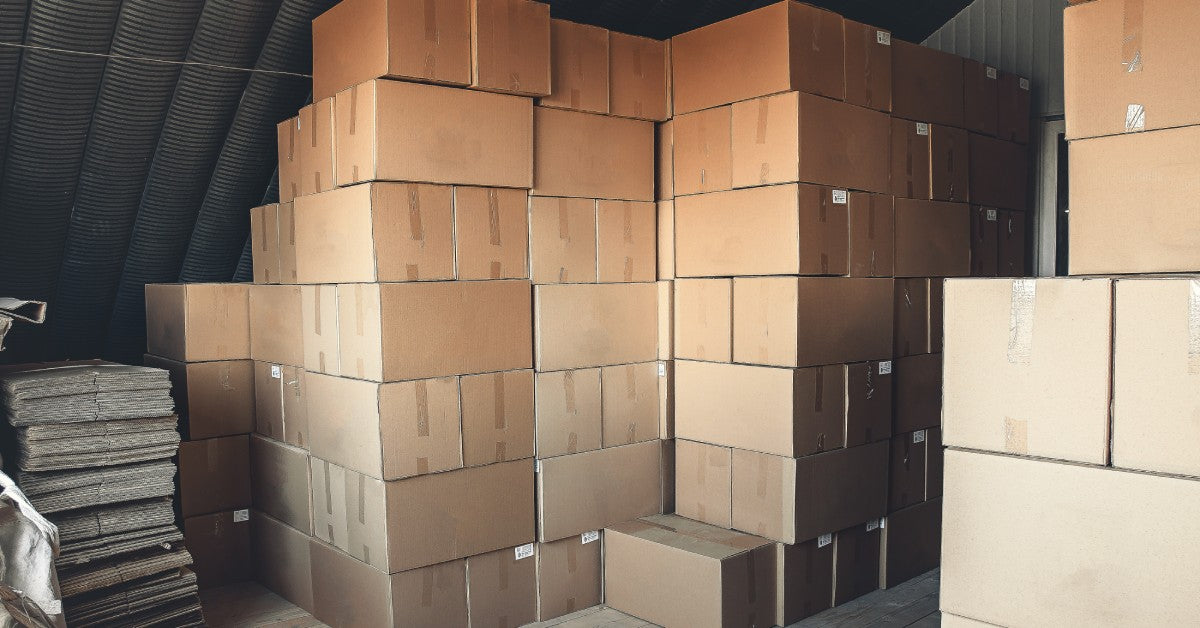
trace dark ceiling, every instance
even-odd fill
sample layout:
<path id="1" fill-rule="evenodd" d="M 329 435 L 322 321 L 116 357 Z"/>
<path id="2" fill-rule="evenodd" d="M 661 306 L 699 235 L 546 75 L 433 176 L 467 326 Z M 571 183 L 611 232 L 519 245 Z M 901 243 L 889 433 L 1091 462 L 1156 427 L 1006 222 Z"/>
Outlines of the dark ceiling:
<path id="1" fill-rule="evenodd" d="M 17 325 L 0 362 L 100 357 L 137 362 L 144 347 L 143 285 L 152 282 L 249 280 L 248 208 L 276 200 L 275 125 L 293 113 L 310 98 L 310 21 L 337 0 L 0 0 L 0 295 L 49 301 L 48 321 L 41 327 Z M 774 0 L 550 0 L 553 16 L 662 39 L 764 5 Z M 970 0 L 822 0 L 815 2 L 852 18 L 888 28 L 901 38 L 919 42 L 968 4 Z"/>

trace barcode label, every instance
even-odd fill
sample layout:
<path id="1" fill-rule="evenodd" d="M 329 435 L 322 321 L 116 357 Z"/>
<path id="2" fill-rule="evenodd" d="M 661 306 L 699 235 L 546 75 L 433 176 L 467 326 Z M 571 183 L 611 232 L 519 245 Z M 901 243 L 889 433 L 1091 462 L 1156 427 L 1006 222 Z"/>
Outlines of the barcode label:
<path id="1" fill-rule="evenodd" d="M 866 531 L 871 532 L 880 528 L 881 526 L 881 520 L 871 520 L 866 523 Z"/>
<path id="2" fill-rule="evenodd" d="M 249 520 L 249 509 L 243 509 L 241 510 L 237 510 L 233 512 L 233 521 L 236 523 L 244 522 Z"/>
<path id="3" fill-rule="evenodd" d="M 838 190 L 836 189 L 832 191 L 832 199 L 833 203 L 838 204 L 847 204 L 847 190 Z"/>
<path id="4" fill-rule="evenodd" d="M 886 31 L 881 30 L 877 30 L 877 42 L 878 44 L 890 46 L 891 40 L 891 33 Z"/>
<path id="5" fill-rule="evenodd" d="M 665 363 L 658 363 L 658 377 L 666 377 L 666 367 Z"/>
<path id="6" fill-rule="evenodd" d="M 520 560 L 534 556 L 534 545 L 530 543 L 528 544 L 516 547 L 514 551 L 515 555 L 515 560 Z"/>
<path id="7" fill-rule="evenodd" d="M 925 442 L 926 438 L 926 430 L 921 430 L 913 433 L 913 444 L 917 444 Z"/>
<path id="8" fill-rule="evenodd" d="M 879 363 L 879 367 L 878 371 L 880 375 L 887 375 L 891 374 L 892 370 L 892 361 L 888 360 L 889 361 L 882 361 Z"/>
<path id="9" fill-rule="evenodd" d="M 278 365 L 271 365 L 271 377 L 275 379 L 281 378 L 281 367 Z"/>
<path id="10" fill-rule="evenodd" d="M 1030 81 L 1025 78 L 1021 78 L 1019 81 L 1020 89 L 1028 91 L 1030 88 Z"/>
<path id="11" fill-rule="evenodd" d="M 997 209 L 988 209 L 986 212 L 986 219 L 989 221 L 997 221 Z"/>
<path id="12" fill-rule="evenodd" d="M 996 68 L 988 66 L 986 69 L 986 74 L 987 78 L 992 79 L 998 79 L 998 73 Z"/>
<path id="13" fill-rule="evenodd" d="M 594 542 L 598 540 L 600 535 L 598 530 L 581 533 L 581 544 L 588 544 Z"/>
<path id="14" fill-rule="evenodd" d="M 832 543 L 832 533 L 827 533 L 819 536 L 817 540 L 818 549 L 829 545 Z"/>
<path id="15" fill-rule="evenodd" d="M 916 129 L 917 134 L 921 136 L 929 136 L 929 124 L 920 122 L 915 123 Z"/>

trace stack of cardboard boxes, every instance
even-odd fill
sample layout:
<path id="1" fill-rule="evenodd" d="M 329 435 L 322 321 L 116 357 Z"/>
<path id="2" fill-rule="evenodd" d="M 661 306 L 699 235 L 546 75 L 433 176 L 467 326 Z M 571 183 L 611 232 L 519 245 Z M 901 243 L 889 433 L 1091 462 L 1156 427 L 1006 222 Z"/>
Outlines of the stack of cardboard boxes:
<path id="1" fill-rule="evenodd" d="M 1193 3 L 1096 0 L 1065 9 L 1066 136 L 1070 142 L 1070 206 L 1069 279 L 950 281 L 946 287 L 946 382 L 944 420 L 946 445 L 945 528 L 941 602 L 944 625 L 1180 625 L 1193 621 L 1200 607 L 1194 594 L 1200 582 L 1190 565 L 1199 556 L 1189 524 L 1200 498 L 1195 449 L 1200 369 L 1200 284 L 1196 276 L 1149 273 L 1200 273 L 1195 196 L 1200 160 L 1194 148 L 1199 124 L 1192 84 L 1181 80 L 1195 65 L 1199 50 L 1187 27 L 1200 21 L 1200 7 Z"/>

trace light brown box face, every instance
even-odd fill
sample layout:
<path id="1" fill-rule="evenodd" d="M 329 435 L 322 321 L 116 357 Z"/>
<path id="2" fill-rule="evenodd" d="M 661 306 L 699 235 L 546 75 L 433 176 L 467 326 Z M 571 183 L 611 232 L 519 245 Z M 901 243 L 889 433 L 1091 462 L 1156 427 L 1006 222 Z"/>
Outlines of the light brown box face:
<path id="1" fill-rule="evenodd" d="M 1027 78 L 1000 71 L 998 90 L 998 138 L 1022 144 L 1029 143 L 1031 116 L 1031 83 Z"/>
<path id="2" fill-rule="evenodd" d="M 181 525 L 185 544 L 193 555 L 193 563 L 189 566 L 196 574 L 198 587 L 207 589 L 253 579 L 253 567 L 246 559 L 251 550 L 250 524 L 247 520 L 236 517 L 234 512 L 227 511 L 185 518 Z"/>
<path id="3" fill-rule="evenodd" d="M 792 544 L 775 543 L 776 577 L 776 605 L 775 624 L 782 626 L 789 625 L 831 607 L 833 595 L 834 546 L 832 542 L 820 543 L 814 539 L 802 543 Z"/>
<path id="4" fill-rule="evenodd" d="M 632 284 L 562 285 L 536 286 L 534 293 L 536 370 L 546 371 L 653 361 L 657 356 L 657 315 L 658 291 L 655 283 Z"/>
<path id="5" fill-rule="evenodd" d="M 667 362 L 673 359 L 674 336 L 673 331 L 674 309 L 673 281 L 667 280 L 656 282 L 658 312 L 657 316 L 658 326 L 658 352 L 657 357 L 659 361 Z"/>
<path id="6" fill-rule="evenodd" d="M 454 191 L 454 246 L 457 280 L 528 278 L 528 191 L 496 188 L 456 187 Z"/>
<path id="7" fill-rule="evenodd" d="M 890 112 L 892 108 L 892 61 L 891 32 L 851 20 L 844 19 L 845 45 L 845 66 L 846 102 L 884 112 Z"/>
<path id="8" fill-rule="evenodd" d="M 306 534 L 312 534 L 312 498 L 309 455 L 307 451 L 255 435 L 250 438 L 250 481 L 252 489 L 252 502 L 256 510 L 262 511 L 283 523 Z"/>
<path id="9" fill-rule="evenodd" d="M 662 449 L 661 440 L 639 443 L 541 460 L 537 476 L 539 541 L 547 542 L 593 530 L 641 516 L 662 512 Z"/>
<path id="10" fill-rule="evenodd" d="M 250 355 L 249 309 L 247 296 L 248 286 L 244 284 L 151 284 L 146 286 L 147 353 L 183 362 L 248 359 Z"/>
<path id="11" fill-rule="evenodd" d="M 680 516 L 725 528 L 731 527 L 731 482 L 731 448 L 679 439 L 675 441 L 675 512 Z"/>
<path id="12" fill-rule="evenodd" d="M 568 537 L 557 541 L 537 544 L 538 617 L 540 621 L 547 621 L 600 603 L 602 599 L 602 552 L 601 531 Z"/>
<path id="13" fill-rule="evenodd" d="M 895 202 L 895 273 L 897 277 L 943 277 L 966 276 L 970 271 L 970 209 L 966 204 L 937 201 L 926 201 L 897 198 Z"/>
<path id="14" fill-rule="evenodd" d="M 890 193 L 896 197 L 927 199 L 931 197 L 930 182 L 930 124 L 923 122 L 917 122 L 896 118 L 891 118 L 891 156 Z"/>
<path id="15" fill-rule="evenodd" d="M 254 363 L 248 360 L 185 363 L 146 354 L 143 365 L 168 370 L 172 384 L 172 396 L 175 402 L 176 413 L 180 419 L 180 431 L 189 440 L 244 434 L 253 431 L 255 419 Z"/>
<path id="16" fill-rule="evenodd" d="M 250 340 L 250 357 L 255 360 L 294 366 L 303 364 L 304 358 L 302 324 L 302 307 L 301 290 L 299 286 L 250 285 L 248 289 Z"/>
<path id="17" fill-rule="evenodd" d="M 602 402 L 600 369 L 583 369 L 552 372 L 536 373 L 536 429 L 537 457 L 544 458 L 599 449 L 602 445 Z"/>
<path id="18" fill-rule="evenodd" d="M 280 522 L 254 509 L 250 517 L 252 554 L 255 565 L 255 578 L 264 586 L 309 613 L 314 610 L 310 553 L 311 537 Z"/>
<path id="19" fill-rule="evenodd" d="M 610 113 L 618 116 L 657 121 L 665 120 L 669 117 L 668 88 L 669 42 L 630 35 L 613 31 L 610 35 Z"/>
<path id="20" fill-rule="evenodd" d="M 281 204 L 291 202 L 294 198 L 300 195 L 301 177 L 301 147 L 297 141 L 297 123 L 298 117 L 294 117 L 277 124 L 277 153 L 279 157 L 278 176 L 279 195 Z"/>
<path id="21" fill-rule="evenodd" d="M 672 150 L 673 194 L 678 196 L 731 189 L 732 185 L 732 107 L 725 106 L 676 116 L 672 121 Z"/>
<path id="22" fill-rule="evenodd" d="M 252 208 L 250 212 L 250 225 L 252 248 L 253 279 L 255 283 L 280 283 L 279 236 L 279 204 L 269 204 L 264 206 Z"/>
<path id="23" fill-rule="evenodd" d="M 673 153 L 673 132 L 674 123 L 672 118 L 666 121 L 656 125 L 656 171 L 657 175 L 656 186 L 656 199 L 660 201 L 673 199 L 675 195 L 673 184 L 674 178 Z"/>
<path id="24" fill-rule="evenodd" d="M 901 357 L 932 352 L 931 345 L 931 280 L 923 278 L 897 278 L 895 282 L 894 295 L 894 356 Z"/>
<path id="25" fill-rule="evenodd" d="M 602 443 L 605 448 L 661 438 L 659 431 L 659 379 L 657 362 L 611 366 L 601 368 L 602 428 Z"/>
<path id="26" fill-rule="evenodd" d="M 532 279 L 535 284 L 562 283 L 591 283 L 597 280 L 597 224 L 596 201 L 590 199 L 531 197 L 530 202 L 530 250 Z"/>
<path id="27" fill-rule="evenodd" d="M 335 375 L 339 375 L 341 371 L 339 345 L 337 285 L 306 285 L 301 287 L 304 356 L 304 366 L 307 371 Z"/>
<path id="28" fill-rule="evenodd" d="M 926 502 L 892 513 L 885 520 L 885 525 L 882 531 L 880 575 L 880 585 L 884 588 L 896 586 L 937 567 L 940 561 L 942 521 L 942 499 L 932 499 Z"/>
<path id="29" fill-rule="evenodd" d="M 997 136 L 998 115 L 997 110 L 999 100 L 998 94 L 999 74 L 997 69 L 972 59 L 963 59 L 964 107 L 964 127 L 968 130 L 990 136 Z"/>
<path id="30" fill-rule="evenodd" d="M 597 204 L 597 261 L 599 282 L 604 283 L 656 281 L 657 277 L 656 256 L 656 205 L 652 202 L 614 201 L 601 200 Z"/>
<path id="31" fill-rule="evenodd" d="M 263 435 L 278 440 L 284 439 L 284 420 L 282 398 L 282 367 L 266 362 L 253 362 L 254 374 L 255 406 L 255 433 Z"/>
<path id="32" fill-rule="evenodd" d="M 674 203 L 673 199 L 657 202 L 657 279 L 662 280 L 671 280 L 675 278 L 675 244 Z"/>
<path id="33" fill-rule="evenodd" d="M 999 264 L 1000 210 L 984 207 L 971 207 L 971 275 L 975 277 L 998 277 Z"/>
<path id="34" fill-rule="evenodd" d="M 900 433 L 893 436 L 890 443 L 889 484 L 889 496 L 888 513 L 893 512 L 926 500 L 928 449 L 928 430 L 923 429 L 913 432 Z"/>
<path id="35" fill-rule="evenodd" d="M 462 377 L 459 382 L 462 410 L 463 461 L 465 466 L 474 466 L 532 457 L 534 453 L 534 376 L 532 371 L 522 370 Z"/>
<path id="36" fill-rule="evenodd" d="M 535 150 L 538 156 L 536 160 L 532 194 L 536 196 L 552 196 L 647 201 L 654 201 L 654 130 L 651 122 L 538 107 L 534 111 Z"/>
<path id="37" fill-rule="evenodd" d="M 336 177 L 334 167 L 333 119 L 333 96 L 319 100 L 301 109 L 296 131 L 301 152 L 300 196 L 315 194 L 336 188 Z"/>
<path id="38" fill-rule="evenodd" d="M 947 281 L 944 361 L 943 436 L 948 446 L 1103 464 L 1109 461 L 1109 365 L 1111 352 L 1112 286 L 1108 279 L 1048 279 L 1032 280 L 974 279 Z"/>
<path id="39" fill-rule="evenodd" d="M 308 420 L 306 372 L 303 368 L 286 366 L 281 366 L 283 421 L 283 441 L 301 448 L 307 449 L 309 445 L 309 425 Z"/>
<path id="40" fill-rule="evenodd" d="M 297 273 L 296 242 L 295 235 L 296 231 L 294 203 L 289 201 L 279 203 L 279 236 L 280 278 L 278 283 L 285 284 L 297 284 Z"/>
<path id="41" fill-rule="evenodd" d="M 853 447 L 889 438 L 892 430 L 893 377 L 893 360 L 854 363 L 845 365 L 846 385 L 846 396 L 845 447 Z"/>
<path id="42" fill-rule="evenodd" d="M 471 0 L 473 88 L 529 96 L 545 96 L 550 94 L 551 76 L 550 10 L 547 5 L 526 0 Z"/>
<path id="43" fill-rule="evenodd" d="M 893 275 L 894 265 L 894 223 L 893 198 L 885 195 L 855 192 L 849 192 L 848 197 L 849 245 L 849 275 L 855 277 L 887 277 Z"/>
<path id="44" fill-rule="evenodd" d="M 970 179 L 968 134 L 965 130 L 939 125 L 930 125 L 930 183 L 931 197 L 936 200 L 963 202 L 970 201 L 969 185 Z"/>
<path id="45" fill-rule="evenodd" d="M 531 545 L 508 548 L 467 558 L 468 606 L 472 625 L 485 626 L 521 626 L 535 621 L 537 601 L 537 562 L 536 553 Z"/>
<path id="46" fill-rule="evenodd" d="M 182 442 L 179 449 L 179 481 L 180 509 L 183 517 L 187 517 L 246 508 L 250 507 L 251 499 L 249 448 L 249 435 L 241 435 L 228 437 Z"/>
<path id="47" fill-rule="evenodd" d="M 346 88 L 374 78 L 385 77 L 461 85 L 471 84 L 472 70 L 470 5 L 468 0 L 433 0 L 421 4 L 394 0 L 356 0 L 342 3 L 320 15 L 313 22 L 313 100 L 317 101 L 332 96 Z"/>
<path id="48" fill-rule="evenodd" d="M 674 357 L 687 359 L 724 362 L 732 362 L 732 279 L 681 279 L 674 282 Z"/>
<path id="49" fill-rule="evenodd" d="M 609 31 L 603 28 L 556 19 L 550 19 L 551 54 L 551 95 L 539 98 L 538 105 L 598 113 L 609 113 L 610 68 L 609 63 Z"/>
<path id="50" fill-rule="evenodd" d="M 876 520 L 869 524 L 860 524 L 837 532 L 834 536 L 834 588 L 833 605 L 840 605 L 878 589 L 881 557 L 881 540 L 882 532 Z"/>
<path id="51" fill-rule="evenodd" d="M 344 186 L 366 181 L 419 181 L 432 183 L 527 188 L 532 185 L 532 104 L 529 98 L 413 83 L 381 80 L 361 84 L 339 93 L 335 100 L 337 182 Z M 480 118 L 486 114 L 489 124 L 480 124 Z"/>
<path id="52" fill-rule="evenodd" d="M 1030 203 L 1028 196 L 1028 150 L 1026 146 L 976 134 L 969 134 L 969 176 L 970 198 L 973 203 L 1009 209 L 1024 210 Z"/>
<path id="53" fill-rule="evenodd" d="M 893 115 L 902 118 L 959 127 L 963 127 L 963 59 L 957 56 L 931 48 L 898 40 L 893 40 L 893 81 L 892 85 Z"/>

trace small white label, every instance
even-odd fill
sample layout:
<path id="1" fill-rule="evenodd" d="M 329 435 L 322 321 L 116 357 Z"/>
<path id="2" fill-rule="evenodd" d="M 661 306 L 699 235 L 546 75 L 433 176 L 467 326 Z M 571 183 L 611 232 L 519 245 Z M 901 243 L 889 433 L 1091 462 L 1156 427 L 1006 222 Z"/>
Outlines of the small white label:
<path id="1" fill-rule="evenodd" d="M 986 209 L 986 220 L 995 222 L 997 219 L 997 209 Z"/>
<path id="2" fill-rule="evenodd" d="M 998 73 L 997 69 L 993 67 L 987 66 L 986 69 L 986 75 L 988 79 L 998 79 Z"/>
<path id="3" fill-rule="evenodd" d="M 540 473 L 542 470 L 542 461 L 539 459 L 535 461 L 535 473 Z"/>
<path id="4" fill-rule="evenodd" d="M 817 539 L 817 544 L 818 548 L 821 548 L 831 544 L 832 542 L 832 533 L 821 534 Z"/>
<path id="5" fill-rule="evenodd" d="M 879 364 L 878 373 L 881 375 L 887 375 L 891 374 L 892 370 L 892 361 L 888 360 L 889 361 L 881 361 Z"/>
<path id="6" fill-rule="evenodd" d="M 666 367 L 665 363 L 660 362 L 658 365 L 658 377 L 666 377 Z"/>
<path id="7" fill-rule="evenodd" d="M 271 377 L 275 379 L 281 379 L 281 367 L 278 365 L 271 365 Z"/>
<path id="8" fill-rule="evenodd" d="M 845 190 L 834 189 L 832 192 L 832 202 L 835 204 L 847 204 L 847 191 Z"/>
<path id="9" fill-rule="evenodd" d="M 515 555 L 515 560 L 520 560 L 534 556 L 534 545 L 530 543 L 528 544 L 516 547 L 514 551 Z"/>
<path id="10" fill-rule="evenodd" d="M 926 438 L 926 430 L 921 430 L 913 433 L 913 444 L 917 444 L 925 442 Z"/>
<path id="11" fill-rule="evenodd" d="M 929 136 L 929 124 L 920 122 L 915 123 L 916 131 L 919 136 Z"/>
<path id="12" fill-rule="evenodd" d="M 880 528 L 881 526 L 881 520 L 871 520 L 866 523 L 866 531 L 871 532 Z"/>
<path id="13" fill-rule="evenodd" d="M 236 523 L 245 522 L 249 520 L 249 509 L 243 509 L 241 510 L 237 510 L 233 512 L 233 521 Z"/>
<path id="14" fill-rule="evenodd" d="M 581 544 L 588 544 L 599 540 L 600 534 L 598 530 L 594 531 L 585 532 L 581 534 Z"/>
<path id="15" fill-rule="evenodd" d="M 878 44 L 890 46 L 891 42 L 891 33 L 887 31 L 877 30 L 877 42 Z"/>
<path id="16" fill-rule="evenodd" d="M 1024 77 L 1019 80 L 1019 85 L 1021 89 L 1026 91 L 1030 90 L 1030 81 Z"/>
<path id="17" fill-rule="evenodd" d="M 879 519 L 879 526 L 881 529 L 886 528 L 886 517 Z"/>

